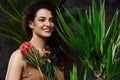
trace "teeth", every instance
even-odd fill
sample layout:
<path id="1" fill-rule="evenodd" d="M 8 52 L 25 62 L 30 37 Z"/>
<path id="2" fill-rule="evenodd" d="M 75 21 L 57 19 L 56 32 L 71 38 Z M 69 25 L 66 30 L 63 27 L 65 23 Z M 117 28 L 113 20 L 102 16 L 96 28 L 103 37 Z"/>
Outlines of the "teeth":
<path id="1" fill-rule="evenodd" d="M 51 29 L 45 28 L 47 29 L 42 29 L 45 31 L 51 31 Z"/>

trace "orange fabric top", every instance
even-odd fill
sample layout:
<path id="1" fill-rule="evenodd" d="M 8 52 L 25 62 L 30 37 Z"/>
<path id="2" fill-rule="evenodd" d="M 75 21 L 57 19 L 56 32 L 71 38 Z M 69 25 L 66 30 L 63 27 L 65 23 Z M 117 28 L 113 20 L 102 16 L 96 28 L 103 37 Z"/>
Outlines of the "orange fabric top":
<path id="1" fill-rule="evenodd" d="M 37 68 L 36 68 L 29 64 L 26 64 L 26 65 L 22 72 L 21 76 L 21 80 L 40 80 L 41 76 L 40 73 Z M 46 78 L 44 74 L 43 76 L 43 80 L 46 80 Z"/>

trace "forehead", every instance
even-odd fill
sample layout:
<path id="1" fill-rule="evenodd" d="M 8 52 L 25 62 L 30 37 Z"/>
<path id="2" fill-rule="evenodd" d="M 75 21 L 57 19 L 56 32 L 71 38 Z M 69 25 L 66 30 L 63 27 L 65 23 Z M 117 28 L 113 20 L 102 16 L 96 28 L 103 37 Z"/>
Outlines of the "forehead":
<path id="1" fill-rule="evenodd" d="M 41 17 L 39 16 L 46 17 L 53 17 L 52 12 L 50 10 L 46 9 L 39 9 L 36 13 L 36 17 Z"/>

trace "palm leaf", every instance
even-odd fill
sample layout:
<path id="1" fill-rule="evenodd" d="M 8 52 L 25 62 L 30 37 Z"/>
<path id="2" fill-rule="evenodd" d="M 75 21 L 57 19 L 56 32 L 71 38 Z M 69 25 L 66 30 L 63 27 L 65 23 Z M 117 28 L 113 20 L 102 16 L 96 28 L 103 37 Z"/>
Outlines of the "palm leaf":
<path id="1" fill-rule="evenodd" d="M 0 21 L 1 25 L 0 23 L 0 34 L 4 36 L 8 37 L 16 41 L 21 44 L 22 43 L 25 41 L 29 40 L 27 35 L 22 27 L 21 22 L 22 13 L 25 6 L 34 2 L 36 0 L 30 0 L 24 1 L 25 4 L 22 3 L 21 0 L 9 0 L 5 3 L 1 1 L 0 2 L 0 9 L 9 16 L 10 20 L 9 18 L 8 22 L 6 22 Z"/>
<path id="2" fill-rule="evenodd" d="M 7 23 L 3 23 L 1 24 L 0 25 L 0 34 L 6 36 L 15 40 L 20 43 L 24 42 L 24 41 L 28 40 L 26 34 L 25 36 L 25 31 L 24 33 L 21 29 L 20 31 L 18 27 L 17 29 L 13 27 L 15 27 L 15 25 L 10 24 L 12 23 L 5 24 Z"/>
<path id="3" fill-rule="evenodd" d="M 72 47 L 73 45 L 77 47 L 73 47 L 75 51 L 77 51 L 79 54 L 81 50 L 83 52 L 86 53 L 86 51 L 84 47 L 84 44 L 82 40 L 72 32 L 72 30 L 67 26 L 67 24 L 62 16 L 62 15 L 59 9 L 58 10 L 57 13 L 58 13 L 58 17 L 60 19 L 60 22 L 62 25 L 59 25 L 61 30 L 62 31 L 63 35 L 60 33 L 60 31 L 57 29 L 62 36 L 65 37 L 64 39 L 68 45 Z M 87 54 L 82 54 L 87 56 Z M 62 27 L 64 25 L 64 27 Z M 67 41 L 69 41 L 68 43 Z M 80 45 L 78 46 L 78 44 Z M 79 46 L 81 46 L 81 48 Z M 64 28 L 62 29 L 62 28 Z M 78 50 L 80 50 L 78 51 Z M 70 15 L 71 16 L 71 15 Z M 72 20 L 72 19 L 71 19 Z M 77 22 L 76 22 L 77 23 Z M 66 40 L 67 40 L 67 41 Z M 74 42 L 73 41 L 74 41 Z M 81 45 L 82 45 L 82 46 Z"/>
<path id="4" fill-rule="evenodd" d="M 117 61 L 118 55 L 120 48 L 120 26 L 116 26 L 118 14 L 118 10 L 116 10 L 115 14 L 109 27 L 106 33 L 105 32 L 105 14 L 104 1 L 102 2 L 100 2 L 100 11 L 97 10 L 97 7 L 94 0 L 92 2 L 92 14 L 91 16 L 91 11 L 89 7 L 89 14 L 87 10 L 86 11 L 84 17 L 83 16 L 79 10 L 78 9 L 78 13 L 79 21 L 64 7 L 65 12 L 68 17 L 67 19 L 69 19 L 70 23 L 67 23 L 67 20 L 63 17 L 61 12 L 58 7 L 57 13 L 58 15 L 58 21 L 60 28 L 57 28 L 57 30 L 62 39 L 66 42 L 67 45 L 71 47 L 75 52 L 79 54 L 80 58 L 81 61 L 86 68 L 91 69 L 91 71 L 94 71 L 94 68 L 98 70 L 103 77 L 104 75 L 106 76 L 102 78 L 104 79 L 108 79 L 108 80 L 112 78 L 116 73 L 120 73 L 115 69 L 112 69 L 118 67 L 117 69 L 119 70 L 119 66 L 117 65 Z M 89 74 L 84 74 L 87 76 L 90 74 L 88 73 Z M 73 28 L 69 27 L 72 25 Z M 75 30 L 72 30 L 73 29 Z"/>
<path id="5" fill-rule="evenodd" d="M 4 3 L 0 2 L 0 9 L 8 15 L 14 20 L 17 22 L 20 22 L 21 18 L 20 17 L 15 11 L 12 7 L 11 9 L 11 5 L 10 7 L 9 3 Z M 7 5 L 7 6 L 6 7 L 6 5 Z"/>

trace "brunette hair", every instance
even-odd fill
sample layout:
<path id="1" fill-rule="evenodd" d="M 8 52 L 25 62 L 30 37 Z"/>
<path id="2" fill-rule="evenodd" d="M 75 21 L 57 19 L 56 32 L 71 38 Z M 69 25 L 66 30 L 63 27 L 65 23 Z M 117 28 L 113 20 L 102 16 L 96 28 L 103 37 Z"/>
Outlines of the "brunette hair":
<path id="1" fill-rule="evenodd" d="M 30 5 L 26 7 L 23 13 L 22 22 L 22 24 L 29 38 L 30 37 L 31 39 L 32 34 L 32 30 L 29 26 L 29 21 L 34 21 L 34 19 L 38 10 L 41 9 L 46 9 L 51 11 L 54 19 L 56 18 L 56 14 L 55 9 L 56 9 L 55 5 L 51 2 L 49 1 L 51 0 L 39 0 Z"/>
<path id="2" fill-rule="evenodd" d="M 40 0 L 38 1 L 27 7 L 26 7 L 24 12 L 23 13 L 22 24 L 25 29 L 26 32 L 31 39 L 32 34 L 32 30 L 29 26 L 29 21 L 33 21 L 36 15 L 36 12 L 40 9 L 47 9 L 51 11 L 54 19 L 54 23 L 56 24 L 56 9 L 55 11 L 56 7 L 52 2 L 49 1 L 51 0 Z M 58 68 L 61 68 L 62 70 L 63 64 L 62 63 L 63 59 L 62 61 L 63 57 L 63 53 L 61 49 L 59 48 L 59 44 L 62 44 L 62 41 L 56 30 L 57 29 L 54 29 L 51 36 L 48 38 L 46 43 L 50 48 L 51 50 L 51 54 L 55 54 L 57 58 L 57 60 L 56 65 L 60 67 Z"/>

